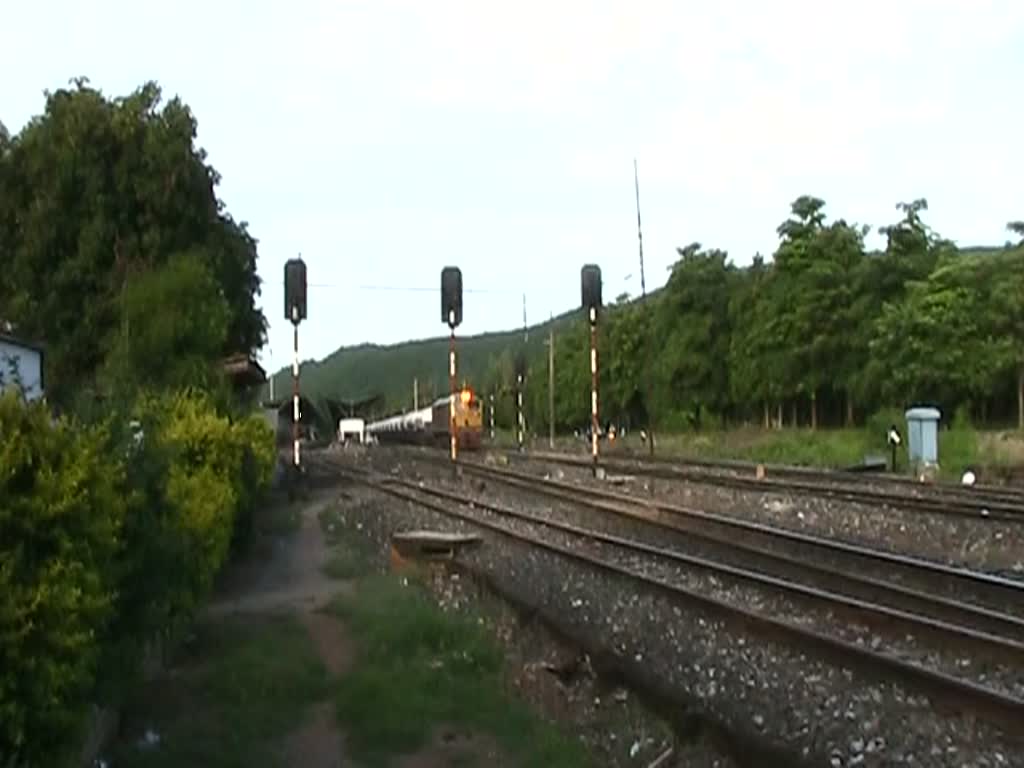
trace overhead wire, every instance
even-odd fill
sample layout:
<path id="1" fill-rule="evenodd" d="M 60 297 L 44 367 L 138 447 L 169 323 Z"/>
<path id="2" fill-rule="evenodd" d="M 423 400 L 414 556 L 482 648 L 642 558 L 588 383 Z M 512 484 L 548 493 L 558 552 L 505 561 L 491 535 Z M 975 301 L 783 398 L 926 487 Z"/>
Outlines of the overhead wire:
<path id="1" fill-rule="evenodd" d="M 371 285 L 344 285 L 332 283 L 317 283 L 309 282 L 306 287 L 314 288 L 355 290 L 390 291 L 399 292 L 429 292 L 436 293 L 440 292 L 440 287 L 406 286 Z M 509 289 L 477 288 L 463 287 L 463 293 L 520 295 L 521 291 Z M 263 281 L 263 285 L 271 284 L 284 287 L 284 281 Z"/>

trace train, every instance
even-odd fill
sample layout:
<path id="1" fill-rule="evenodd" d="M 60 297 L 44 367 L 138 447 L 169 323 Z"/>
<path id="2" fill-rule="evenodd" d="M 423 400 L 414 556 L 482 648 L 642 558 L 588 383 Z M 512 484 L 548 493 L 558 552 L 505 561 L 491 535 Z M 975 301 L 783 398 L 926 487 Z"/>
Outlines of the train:
<path id="1" fill-rule="evenodd" d="M 451 427 L 450 396 L 439 398 L 428 406 L 369 423 L 365 426 L 365 434 L 372 437 L 379 443 L 401 443 L 427 445 L 449 445 Z M 459 448 L 466 450 L 476 450 L 480 448 L 482 435 L 482 403 L 471 388 L 463 387 L 455 395 L 455 424 Z"/>

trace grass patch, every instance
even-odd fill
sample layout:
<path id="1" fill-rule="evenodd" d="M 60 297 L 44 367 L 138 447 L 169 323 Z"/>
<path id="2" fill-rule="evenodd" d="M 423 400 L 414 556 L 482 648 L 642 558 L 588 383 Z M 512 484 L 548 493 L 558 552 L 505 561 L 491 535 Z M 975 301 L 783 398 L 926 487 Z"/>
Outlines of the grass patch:
<path id="1" fill-rule="evenodd" d="M 834 430 L 784 429 L 773 431 L 751 430 L 736 430 L 704 433 L 692 435 L 667 435 L 659 438 L 659 446 L 684 455 L 757 461 L 767 463 L 819 466 L 848 466 L 863 460 L 865 453 L 878 453 L 865 438 L 863 430 Z"/>
<path id="2" fill-rule="evenodd" d="M 885 441 L 885 425 L 866 428 L 816 430 L 791 428 L 772 430 L 745 428 L 694 433 L 657 433 L 657 455 L 689 458 L 735 460 L 826 468 L 840 468 L 859 464 L 869 455 L 889 459 L 890 451 Z M 998 440 L 967 425 L 955 424 L 948 428 L 940 428 L 938 435 L 940 474 L 948 479 L 958 478 L 967 467 L 1004 467 L 1020 460 L 1013 454 L 1014 443 L 1007 439 Z M 898 455 L 898 469 L 902 474 L 908 472 L 907 429 L 903 420 L 898 418 L 897 423 L 904 435 L 904 444 Z M 630 435 L 624 445 L 638 451 L 643 448 L 637 436 Z M 607 455 L 613 456 L 615 452 L 606 449 Z"/>
<path id="3" fill-rule="evenodd" d="M 553 727 L 538 720 L 527 705 L 503 693 L 502 679 L 503 654 L 484 628 L 464 617 L 444 614 L 415 587 L 406 587 L 392 576 L 377 576 L 362 581 L 356 594 L 336 599 L 330 610 L 344 619 L 361 647 L 360 661 L 345 678 L 337 695 L 337 712 L 354 756 L 370 765 L 385 765 L 389 756 L 413 751 L 427 740 L 433 728 L 440 724 L 457 724 L 488 733 L 522 765 L 579 767 L 587 764 L 586 754 L 580 745 L 560 735 Z"/>
<path id="4" fill-rule="evenodd" d="M 337 505 L 323 507 L 317 515 L 329 552 L 328 558 L 321 569 L 327 576 L 334 579 L 351 579 L 363 576 L 372 571 L 372 554 L 368 542 L 362 537 L 354 534 L 346 528 Z"/>
<path id="5" fill-rule="evenodd" d="M 327 560 L 324 564 L 322 570 L 329 578 L 342 580 L 355 578 L 366 574 L 370 567 L 365 555 L 353 547 L 344 543 L 340 542 L 334 545 Z"/>
<path id="6" fill-rule="evenodd" d="M 329 680 L 304 627 L 292 617 L 255 620 L 236 619 L 201 625 L 196 646 L 192 649 L 181 674 L 142 687 L 126 707 L 125 732 L 132 735 L 132 741 L 120 744 L 113 754 L 113 764 L 125 768 L 165 768 L 198 765 L 214 768 L 283 767 L 278 750 L 284 737 L 301 723 L 308 706 L 328 694 Z M 160 744 L 142 749 L 135 742 L 148 727 L 160 734 Z"/>

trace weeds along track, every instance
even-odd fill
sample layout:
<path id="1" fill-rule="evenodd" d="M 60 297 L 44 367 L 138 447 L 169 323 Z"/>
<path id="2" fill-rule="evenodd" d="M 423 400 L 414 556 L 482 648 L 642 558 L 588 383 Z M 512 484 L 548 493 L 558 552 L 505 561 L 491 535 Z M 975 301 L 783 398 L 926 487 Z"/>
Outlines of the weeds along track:
<path id="1" fill-rule="evenodd" d="M 858 668 L 877 679 L 907 684 L 932 698 L 935 705 L 967 710 L 1006 728 L 1024 721 L 1024 685 L 1020 678 L 1024 649 L 1019 637 L 1021 626 L 1009 616 L 1000 635 L 971 626 L 971 607 L 966 605 L 959 624 L 830 591 L 770 574 L 686 554 L 679 551 L 584 526 L 570 520 L 572 513 L 552 508 L 539 515 L 479 497 L 464 478 L 445 487 L 441 472 L 429 484 L 336 464 L 337 475 L 530 547 L 537 547 L 587 567 L 630 580 L 671 597 L 714 612 L 759 634 L 813 650 L 841 666 Z M 490 469 L 466 463 L 463 471 L 495 477 Z M 946 601 L 944 610 L 953 610 L 953 601 Z"/>
<path id="2" fill-rule="evenodd" d="M 1024 524 L 1024 494 L 1014 490 L 989 486 L 969 489 L 950 485 L 929 485 L 891 478 L 883 479 L 848 473 L 823 471 L 792 467 L 769 467 L 766 477 L 759 479 L 753 476 L 755 466 L 736 463 L 604 456 L 600 465 L 609 470 L 668 480 L 701 483 L 742 490 L 808 495 L 876 506 L 884 506 L 927 513 Z M 590 468 L 592 459 L 576 454 L 549 452 L 533 452 L 525 454 L 510 452 L 507 457 L 521 461 L 532 460 L 581 468 Z"/>

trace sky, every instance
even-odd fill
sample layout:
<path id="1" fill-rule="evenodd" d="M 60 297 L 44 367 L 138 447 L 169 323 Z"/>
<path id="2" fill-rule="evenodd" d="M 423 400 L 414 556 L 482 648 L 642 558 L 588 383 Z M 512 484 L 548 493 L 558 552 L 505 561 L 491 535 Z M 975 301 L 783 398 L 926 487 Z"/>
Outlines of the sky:
<path id="1" fill-rule="evenodd" d="M 522 326 L 524 293 L 530 323 L 580 305 L 580 266 L 594 262 L 603 268 L 605 300 L 640 292 L 634 169 L 638 165 L 647 289 L 664 284 L 679 247 L 694 242 L 726 250 L 737 265 L 773 252 L 791 201 L 803 193 L 822 197 L 829 216 L 876 227 L 899 219 L 896 202 L 926 197 L 929 225 L 961 245 L 1002 244 L 1007 221 L 1024 218 L 1023 163 L 1018 137 L 1024 121 L 1024 2 L 972 0 L 803 1 L 521 0 L 515 3 L 395 0 L 144 2 L 42 0 L 5 7 L 0 24 L 0 118 L 12 133 L 44 108 L 44 93 L 83 75 L 109 96 L 124 95 L 150 79 L 186 102 L 198 117 L 198 142 L 223 178 L 218 193 L 235 219 L 246 221 L 259 244 L 262 304 L 271 324 L 263 364 L 274 371 L 292 361 L 292 331 L 283 311 L 283 264 L 301 253 L 309 274 L 308 318 L 300 327 L 300 355 L 319 360 L 343 344 L 384 343 L 446 334 L 440 311 L 440 271 L 446 265 L 460 266 L 465 284 L 463 335 Z"/>

